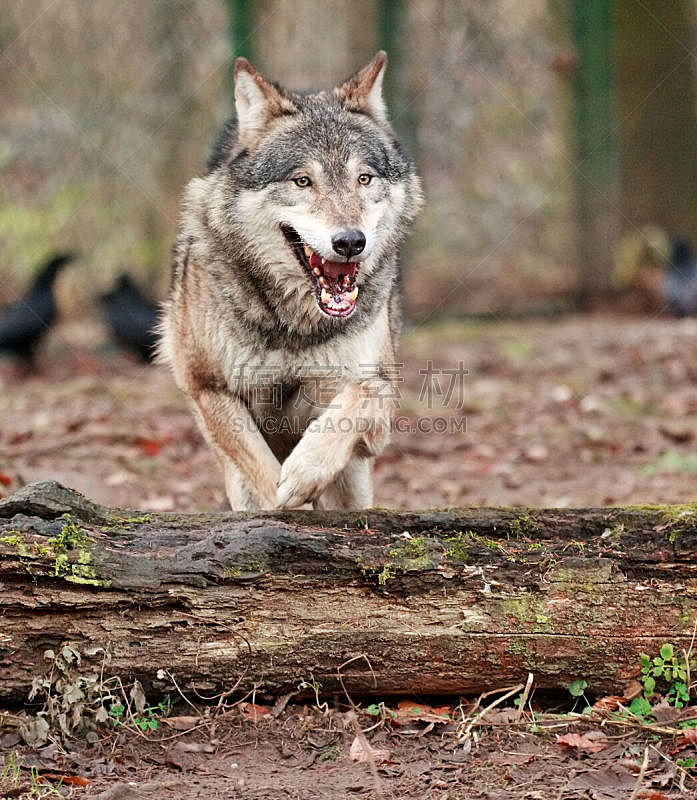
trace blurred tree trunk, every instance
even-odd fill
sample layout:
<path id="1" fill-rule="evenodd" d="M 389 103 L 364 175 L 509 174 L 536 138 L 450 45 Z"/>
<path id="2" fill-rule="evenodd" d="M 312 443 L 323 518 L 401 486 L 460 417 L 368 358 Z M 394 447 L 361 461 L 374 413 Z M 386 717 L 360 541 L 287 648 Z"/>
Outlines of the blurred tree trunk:
<path id="1" fill-rule="evenodd" d="M 695 70 L 693 50 L 695 43 L 695 0 L 674 0 L 668 3 L 663 0 L 616 0 L 618 88 L 620 117 L 622 212 L 630 226 L 658 223 L 670 232 L 683 232 L 697 239 L 697 133 Z"/>
<path id="2" fill-rule="evenodd" d="M 369 60 L 373 54 L 377 21 L 376 3 L 372 0 L 335 0 L 331 3 L 314 0 L 282 0 L 262 0 L 252 3 L 247 0 L 227 0 L 230 37 L 234 56 L 243 55 L 254 60 L 255 65 L 268 77 L 288 87 L 300 89 L 324 88 L 347 77 Z"/>
<path id="3" fill-rule="evenodd" d="M 579 273 L 579 301 L 583 307 L 606 294 L 609 288 L 612 268 L 612 247 L 619 229 L 618 210 L 618 165 L 613 44 L 613 0 L 600 0 L 590 3 L 585 0 L 575 0 L 572 13 L 572 27 L 578 60 L 574 77 L 576 137 L 576 189 Z"/>
<path id="4" fill-rule="evenodd" d="M 169 262 L 169 255 L 178 216 L 182 188 L 191 177 L 191 164 L 198 160 L 191 155 L 192 148 L 198 149 L 198 142 L 191 134 L 191 121 L 201 100 L 198 94 L 188 90 L 187 72 L 192 66 L 183 56 L 188 46 L 187 36 L 193 4 L 191 0 L 162 0 L 151 7 L 151 32 L 153 52 L 157 53 L 163 65 L 163 89 L 160 100 L 172 109 L 166 118 L 166 123 L 156 130 L 158 145 L 154 153 L 156 178 L 162 190 L 159 206 L 148 209 L 143 224 L 148 244 L 149 279 L 152 284 L 158 276 L 169 273 L 161 267 Z"/>

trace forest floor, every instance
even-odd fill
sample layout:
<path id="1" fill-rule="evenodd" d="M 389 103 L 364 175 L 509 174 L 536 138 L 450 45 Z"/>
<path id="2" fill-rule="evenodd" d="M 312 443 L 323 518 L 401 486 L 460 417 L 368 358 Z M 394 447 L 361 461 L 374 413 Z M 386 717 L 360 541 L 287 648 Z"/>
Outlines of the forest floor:
<path id="1" fill-rule="evenodd" d="M 399 380 L 399 429 L 376 465 L 376 505 L 409 508 L 474 505 L 585 506 L 694 502 L 697 494 L 697 320 L 601 316 L 573 316 L 555 321 L 442 321 L 406 331 L 395 374 Z M 514 708 L 497 707 L 463 737 L 470 706 L 447 697 L 450 720 L 433 720 L 428 711 L 398 722 L 388 713 L 356 716 L 347 706 L 292 705 L 270 716 L 252 706 L 236 706 L 217 718 L 203 710 L 200 722 L 178 731 L 162 721 L 157 731 L 114 733 L 90 750 L 77 745 L 33 752 L 19 742 L 11 717 L 0 718 L 0 797 L 47 797 L 50 786 L 32 779 L 31 767 L 88 780 L 88 788 L 66 783 L 57 791 L 71 797 L 236 798 L 396 798 L 550 800 L 697 797 L 697 783 L 688 759 L 697 759 L 694 746 L 649 732 L 548 715 L 549 707 L 540 699 L 516 722 Z M 150 510 L 201 510 L 226 507 L 218 468 L 169 374 L 161 367 L 141 364 L 107 346 L 97 326 L 64 324 L 44 347 L 38 374 L 23 378 L 8 359 L 0 363 L 0 495 L 36 480 L 55 479 L 107 505 Z M 365 761 L 361 730 L 377 724 L 367 735 L 373 749 Z M 558 710 L 571 710 L 571 695 Z M 580 739 L 556 740 L 574 732 Z"/>

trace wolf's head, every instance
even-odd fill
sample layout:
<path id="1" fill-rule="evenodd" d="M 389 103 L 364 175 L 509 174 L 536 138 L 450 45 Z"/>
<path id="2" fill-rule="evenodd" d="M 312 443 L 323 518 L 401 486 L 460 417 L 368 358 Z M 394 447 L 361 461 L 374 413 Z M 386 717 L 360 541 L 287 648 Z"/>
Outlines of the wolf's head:
<path id="1" fill-rule="evenodd" d="M 396 251 L 399 240 L 421 206 L 420 186 L 412 165 L 400 147 L 389 124 L 381 90 L 387 55 L 381 51 L 368 65 L 333 90 L 306 94 L 291 92 L 266 80 L 242 57 L 235 64 L 236 119 L 223 129 L 208 167 L 224 183 L 225 211 L 218 210 L 212 222 L 219 234 L 242 244 L 256 283 L 264 287 L 273 298 L 282 296 L 285 310 L 316 325 L 330 317 L 338 321 L 374 307 L 389 294 L 396 275 Z"/>

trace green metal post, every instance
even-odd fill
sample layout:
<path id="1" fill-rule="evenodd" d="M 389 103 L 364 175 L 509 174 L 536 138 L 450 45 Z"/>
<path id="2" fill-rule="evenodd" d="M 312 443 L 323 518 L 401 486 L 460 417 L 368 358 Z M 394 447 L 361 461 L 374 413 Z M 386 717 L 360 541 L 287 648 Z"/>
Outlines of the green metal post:
<path id="1" fill-rule="evenodd" d="M 226 0 L 228 16 L 228 36 L 230 43 L 231 52 L 234 58 L 242 56 L 253 62 L 254 52 L 254 31 L 255 23 L 254 0 Z M 230 83 L 233 84 L 233 61 L 230 68 Z"/>
<path id="2" fill-rule="evenodd" d="M 583 305 L 607 292 L 610 284 L 613 241 L 617 226 L 615 208 L 618 188 L 618 144 L 615 85 L 614 44 L 615 38 L 613 0 L 574 0 L 572 8 L 572 27 L 578 61 L 574 79 L 576 146 L 576 190 L 579 237 L 578 244 L 579 268 L 579 299 Z"/>
<path id="3" fill-rule="evenodd" d="M 416 141 L 414 133 L 414 117 L 407 89 L 405 76 L 404 44 L 407 40 L 406 31 L 406 5 L 404 0 L 378 0 L 377 11 L 377 31 L 378 47 L 387 51 L 389 60 L 384 85 L 384 96 L 396 131 L 409 150 L 413 153 Z"/>

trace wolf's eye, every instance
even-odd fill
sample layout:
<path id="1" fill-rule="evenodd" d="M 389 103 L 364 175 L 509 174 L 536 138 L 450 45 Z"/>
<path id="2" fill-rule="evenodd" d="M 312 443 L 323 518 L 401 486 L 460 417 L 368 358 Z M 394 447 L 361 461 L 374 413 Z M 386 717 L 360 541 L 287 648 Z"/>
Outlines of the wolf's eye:
<path id="1" fill-rule="evenodd" d="M 305 175 L 298 177 L 293 179 L 293 182 L 300 188 L 306 188 L 311 186 L 311 181 L 309 177 Z"/>
<path id="2" fill-rule="evenodd" d="M 358 176 L 358 182 L 362 185 L 367 186 L 372 182 L 373 176 L 367 173 L 363 173 Z"/>

